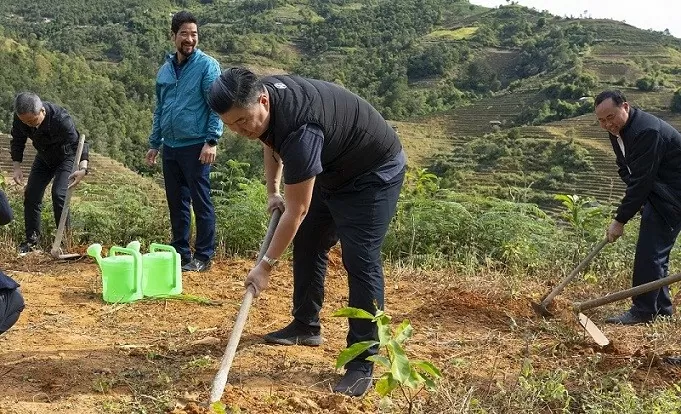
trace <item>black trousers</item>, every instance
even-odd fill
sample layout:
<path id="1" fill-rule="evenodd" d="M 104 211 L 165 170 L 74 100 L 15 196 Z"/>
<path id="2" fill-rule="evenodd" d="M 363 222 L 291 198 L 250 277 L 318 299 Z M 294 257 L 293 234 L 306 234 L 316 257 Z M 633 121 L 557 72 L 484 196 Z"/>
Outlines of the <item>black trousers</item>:
<path id="1" fill-rule="evenodd" d="M 342 249 L 342 262 L 348 274 L 349 294 L 349 306 L 363 309 L 373 314 L 384 306 L 384 284 L 381 254 L 381 248 L 391 220 L 394 215 L 404 176 L 404 170 L 387 183 L 374 173 L 365 174 L 340 190 L 329 193 L 316 186 L 313 193 L 310 208 L 293 241 L 293 272 L 294 286 L 292 315 L 299 324 L 307 326 L 312 333 L 320 331 L 319 313 L 324 299 L 324 283 L 327 267 L 329 250 L 340 240 Z M 348 346 L 358 342 L 377 339 L 376 325 L 369 320 L 349 319 Z M 371 349 L 354 360 L 359 364 L 368 356 L 376 353 L 376 349 Z"/>
<path id="2" fill-rule="evenodd" d="M 49 160 L 37 155 L 33 163 L 25 190 L 24 203 L 24 211 L 26 239 L 31 242 L 37 242 L 41 233 L 41 220 L 42 202 L 46 188 L 50 182 L 54 179 L 51 192 L 55 221 L 58 226 L 66 196 L 68 185 L 68 178 L 73 170 L 74 154 L 61 160 Z"/>
<path id="3" fill-rule="evenodd" d="M 681 228 L 681 222 L 671 227 L 650 203 L 646 203 L 643 209 L 634 262 L 633 279 L 633 287 L 663 278 L 667 276 L 670 253 Z M 657 290 L 633 297 L 632 311 L 646 315 L 670 315 L 674 312 L 668 286 Z"/>
<path id="4" fill-rule="evenodd" d="M 0 334 L 2 334 L 15 324 L 19 317 L 21 312 L 24 308 L 24 300 L 19 290 L 17 289 L 0 289 Z"/>

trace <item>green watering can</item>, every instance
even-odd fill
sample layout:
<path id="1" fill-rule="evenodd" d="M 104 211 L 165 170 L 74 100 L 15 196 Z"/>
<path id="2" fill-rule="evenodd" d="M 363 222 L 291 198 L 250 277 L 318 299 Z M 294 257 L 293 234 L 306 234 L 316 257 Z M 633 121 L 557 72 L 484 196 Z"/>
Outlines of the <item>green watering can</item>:
<path id="1" fill-rule="evenodd" d="M 139 252 L 134 249 L 117 246 L 113 246 L 109 251 L 109 257 L 101 257 L 102 246 L 99 244 L 93 244 L 87 248 L 88 255 L 94 257 L 100 268 L 102 275 L 102 279 L 103 301 L 110 303 L 124 303 L 134 301 L 143 298 L 142 283 L 142 258 Z M 119 253 L 122 255 L 115 255 Z"/>
<path id="2" fill-rule="evenodd" d="M 175 295 L 182 293 L 182 282 L 181 259 L 174 247 L 167 245 L 153 243 L 150 244 L 149 253 L 142 255 L 143 271 L 143 277 L 142 288 L 144 296 Z"/>

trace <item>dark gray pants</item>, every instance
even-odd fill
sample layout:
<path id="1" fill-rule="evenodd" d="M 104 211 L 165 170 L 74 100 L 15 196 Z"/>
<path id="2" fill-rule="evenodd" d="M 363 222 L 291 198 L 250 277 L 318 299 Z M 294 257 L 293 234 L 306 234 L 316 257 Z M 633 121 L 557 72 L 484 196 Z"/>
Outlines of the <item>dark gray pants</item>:
<path id="1" fill-rule="evenodd" d="M 41 219 L 42 203 L 45 191 L 49 183 L 54 179 L 51 193 L 55 222 L 58 225 L 66 197 L 68 185 L 68 177 L 73 171 L 74 156 L 73 155 L 62 160 L 48 161 L 37 155 L 32 166 L 25 191 L 24 204 L 24 214 L 25 222 L 26 240 L 32 242 L 38 242 L 41 232 Z"/>
<path id="2" fill-rule="evenodd" d="M 324 298 L 324 285 L 329 251 L 340 239 L 343 264 L 348 274 L 349 294 L 349 306 L 363 309 L 373 314 L 384 306 L 384 284 L 381 254 L 381 248 L 390 223 L 394 215 L 405 172 L 404 169 L 387 183 L 374 173 L 365 174 L 341 189 L 332 193 L 326 192 L 316 185 L 309 210 L 294 239 L 293 250 L 293 276 L 294 282 L 293 305 L 293 315 L 298 324 L 307 326 L 311 333 L 320 332 L 319 314 Z M 369 320 L 349 319 L 348 346 L 358 342 L 377 339 L 376 325 Z M 355 359 L 359 364 L 368 356 L 377 353 L 374 348 Z"/>
<path id="3" fill-rule="evenodd" d="M 633 276 L 633 287 L 663 278 L 667 276 L 670 253 L 681 228 L 681 222 L 672 228 L 650 203 L 646 203 L 643 209 L 638 240 L 635 254 Z M 632 311 L 645 315 L 671 315 L 673 311 L 671 297 L 667 286 L 657 290 L 633 297 Z"/>
<path id="4" fill-rule="evenodd" d="M 10 290 L 6 289 L 2 289 L 0 292 L 0 334 L 2 334 L 15 324 L 19 317 L 21 312 L 24 308 L 24 300 L 19 290 L 15 289 Z"/>

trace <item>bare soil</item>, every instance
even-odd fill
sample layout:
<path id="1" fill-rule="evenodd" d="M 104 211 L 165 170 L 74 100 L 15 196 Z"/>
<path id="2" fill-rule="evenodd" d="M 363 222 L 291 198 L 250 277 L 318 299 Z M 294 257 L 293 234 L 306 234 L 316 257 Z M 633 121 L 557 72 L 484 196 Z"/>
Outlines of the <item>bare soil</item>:
<path id="1" fill-rule="evenodd" d="M 243 280 L 253 261 L 233 260 L 218 262 L 206 273 L 184 273 L 184 292 L 222 302 L 219 306 L 172 300 L 141 301 L 130 304 L 109 305 L 102 301 L 99 269 L 88 258 L 75 262 L 58 262 L 39 254 L 4 261 L 3 269 L 21 282 L 27 306 L 16 326 L 0 338 L 0 413 L 114 413 L 145 412 L 206 413 L 204 406 L 244 293 Z M 464 383 L 493 393 L 497 383 L 515 383 L 524 361 L 531 359 L 535 371 L 581 366 L 604 374 L 628 368 L 636 387 L 652 389 L 681 381 L 681 369 L 661 362 L 661 357 L 680 350 L 676 323 L 635 327 L 601 327 L 613 344 L 605 349 L 599 348 L 581 331 L 565 300 L 557 302 L 557 317 L 547 322 L 535 316 L 529 305 L 530 299 L 537 300 L 549 286 L 526 286 L 521 293 L 504 292 L 499 283 L 481 276 L 473 280 L 444 272 L 434 273 L 390 270 L 386 279 L 386 310 L 397 324 L 407 317 L 416 330 L 406 349 L 411 357 L 430 360 L 441 368 L 449 384 Z M 342 374 L 334 370 L 335 358 L 345 345 L 347 321 L 330 317 L 331 312 L 346 305 L 347 297 L 346 277 L 337 254 L 332 257 L 327 281 L 326 302 L 322 315 L 324 344 L 317 348 L 299 346 L 283 347 L 263 344 L 262 335 L 289 323 L 292 285 L 289 265 L 283 265 L 273 274 L 269 288 L 252 306 L 222 401 L 233 410 L 249 413 L 376 413 L 378 398 L 373 392 L 357 400 L 333 394 L 330 389 Z M 448 407 L 431 408 L 425 412 L 448 412 Z M 602 313 L 590 314 L 598 324 Z M 422 395 L 422 404 L 428 405 L 428 395 Z"/>

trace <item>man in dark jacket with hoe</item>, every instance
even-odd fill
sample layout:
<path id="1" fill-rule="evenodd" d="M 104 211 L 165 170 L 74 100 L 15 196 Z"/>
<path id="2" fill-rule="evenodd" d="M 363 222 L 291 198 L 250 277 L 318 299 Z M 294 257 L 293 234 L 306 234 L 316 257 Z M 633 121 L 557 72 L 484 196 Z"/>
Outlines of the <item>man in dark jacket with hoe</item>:
<path id="1" fill-rule="evenodd" d="M 294 76 L 272 76 L 261 79 L 247 69 L 232 68 L 223 72 L 211 89 L 208 102 L 232 131 L 263 143 L 269 210 L 280 208 L 283 213 L 263 260 L 250 271 L 245 283 L 257 295 L 267 287 L 271 270 L 288 245 L 293 241 L 293 320 L 288 326 L 264 336 L 267 342 L 284 345 L 318 346 L 322 343 L 319 313 L 324 299 L 324 281 L 330 248 L 340 240 L 344 267 L 348 273 L 349 305 L 373 313 L 384 305 L 384 284 L 381 257 L 381 247 L 395 209 L 404 178 L 406 159 L 400 142 L 394 130 L 368 102 L 336 84 Z M 374 363 L 364 360 L 377 352 L 373 346 L 345 365 L 346 373 L 333 391 L 353 396 L 363 395 L 370 386 Z M 376 326 L 369 320 L 349 319 L 348 345 L 377 339 Z M 280 196 L 279 187 L 283 171 L 284 199 Z"/>
<path id="2" fill-rule="evenodd" d="M 618 173 L 627 186 L 625 195 L 607 232 L 608 239 L 613 242 L 623 234 L 623 226 L 642 208 L 642 216 L 634 262 L 633 285 L 638 286 L 667 276 L 670 252 L 681 229 L 681 134 L 666 122 L 637 108 L 632 108 L 620 91 L 604 91 L 595 99 L 595 111 L 601 127 L 609 133 L 619 169 Z M 634 297 L 632 307 L 622 314 L 605 320 L 609 323 L 630 325 L 649 322 L 658 316 L 672 316 L 673 309 L 668 287 Z"/>
<path id="3" fill-rule="evenodd" d="M 88 172 L 88 148 L 86 142 L 79 163 L 79 169 L 73 173 L 73 166 L 79 140 L 79 134 L 71 117 L 63 108 L 48 102 L 43 102 L 36 94 L 24 92 L 17 95 L 14 101 L 14 118 L 11 133 L 11 155 L 14 170 L 13 179 L 16 184 L 23 185 L 23 176 L 21 165 L 27 139 L 30 138 L 37 151 L 30 173 L 25 191 L 24 204 L 24 211 L 26 239 L 19 247 L 20 256 L 35 249 L 39 240 L 42 202 L 46 186 L 54 179 L 52 186 L 52 199 L 55 221 L 58 225 L 66 197 L 67 188 L 78 184 Z"/>

